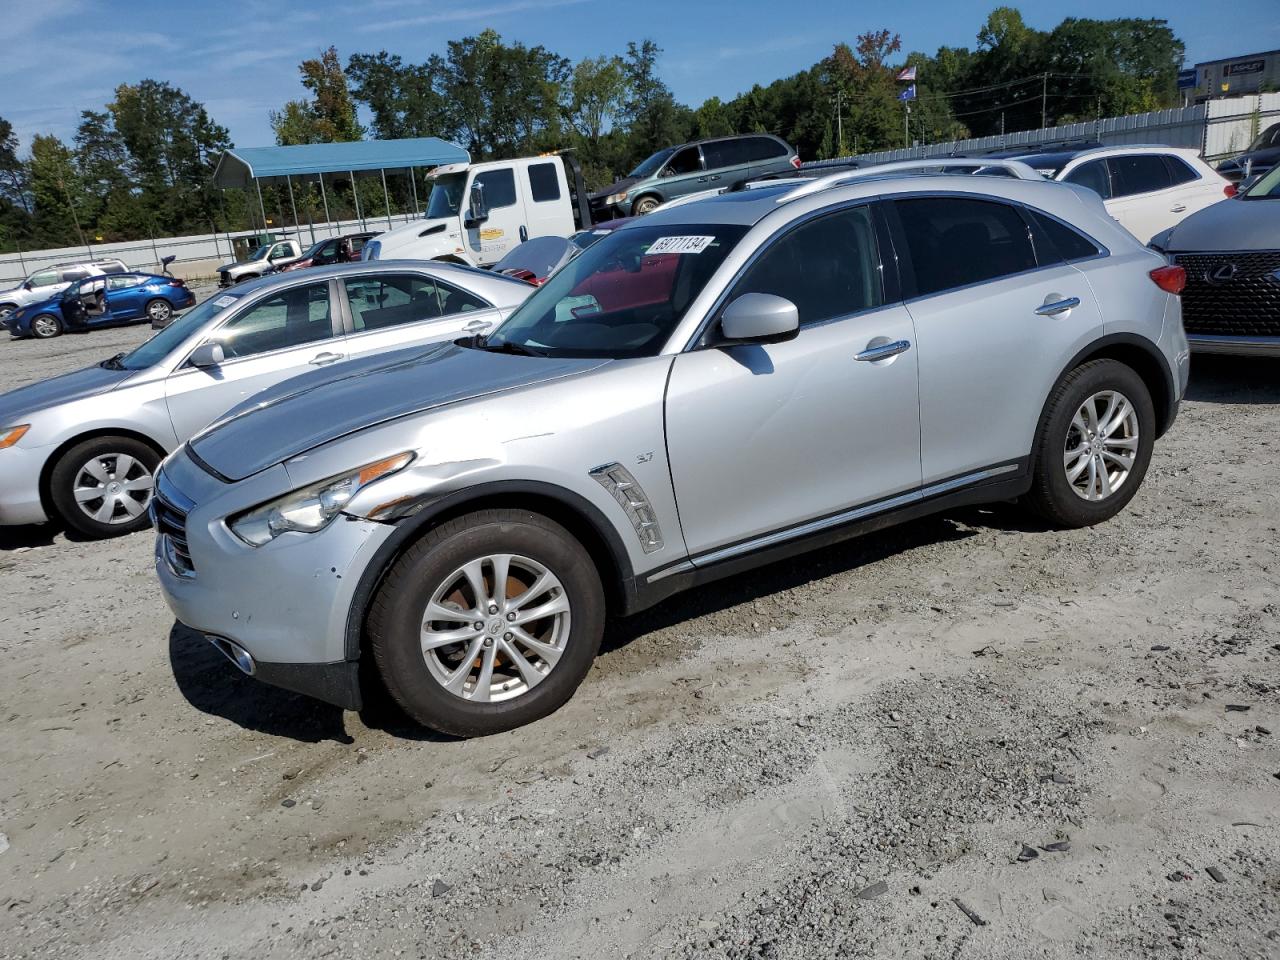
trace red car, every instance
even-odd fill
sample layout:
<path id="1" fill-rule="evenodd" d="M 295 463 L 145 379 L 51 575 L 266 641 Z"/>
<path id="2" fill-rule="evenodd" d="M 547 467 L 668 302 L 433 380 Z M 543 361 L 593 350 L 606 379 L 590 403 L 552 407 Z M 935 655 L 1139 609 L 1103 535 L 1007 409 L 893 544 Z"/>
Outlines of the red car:
<path id="1" fill-rule="evenodd" d="M 295 259 L 276 264 L 274 272 L 283 272 L 336 263 L 360 261 L 364 244 L 377 234 L 373 232 L 364 232 L 327 239 L 318 243 Z"/>
<path id="2" fill-rule="evenodd" d="M 602 237 L 636 218 L 626 217 L 600 223 L 576 233 L 567 238 L 553 236 L 534 238 L 515 247 L 493 267 L 493 271 L 540 287 L 552 273 Z"/>

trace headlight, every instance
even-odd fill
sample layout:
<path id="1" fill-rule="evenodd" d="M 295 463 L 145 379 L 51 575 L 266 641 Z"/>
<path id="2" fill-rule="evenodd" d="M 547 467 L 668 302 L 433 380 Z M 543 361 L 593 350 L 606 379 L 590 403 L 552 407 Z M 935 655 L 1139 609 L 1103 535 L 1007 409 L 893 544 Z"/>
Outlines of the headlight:
<path id="1" fill-rule="evenodd" d="M 4 449 L 14 445 L 29 431 L 29 424 L 22 424 L 4 428 L 0 428 L 0 449 Z"/>
<path id="2" fill-rule="evenodd" d="M 415 455 L 411 452 L 403 452 L 287 494 L 229 519 L 229 527 L 238 538 L 252 546 L 262 546 L 285 532 L 315 533 L 325 528 L 341 511 L 357 492 L 375 481 L 398 471 L 410 463 Z"/>
<path id="3" fill-rule="evenodd" d="M 622 192 L 611 195 L 606 198 L 605 205 L 614 205 L 624 202 L 628 196 L 628 192 Z"/>

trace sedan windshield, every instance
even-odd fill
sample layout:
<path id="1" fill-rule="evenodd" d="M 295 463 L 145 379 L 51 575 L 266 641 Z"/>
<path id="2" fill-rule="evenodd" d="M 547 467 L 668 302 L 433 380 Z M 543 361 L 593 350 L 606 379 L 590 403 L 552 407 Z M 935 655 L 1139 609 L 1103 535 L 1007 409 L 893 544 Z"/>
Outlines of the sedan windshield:
<path id="1" fill-rule="evenodd" d="M 594 244 L 564 266 L 508 318 L 492 335 L 478 344 L 481 348 L 550 356 L 615 358 L 649 356 L 658 352 L 717 269 L 746 232 L 745 226 L 697 224 L 626 227 Z"/>
<path id="2" fill-rule="evenodd" d="M 635 168 L 628 176 L 638 178 L 645 178 L 654 174 L 671 155 L 675 152 L 674 148 L 665 148 L 654 153 Z"/>
<path id="3" fill-rule="evenodd" d="M 214 316 L 235 304 L 241 295 L 232 293 L 224 293 L 204 301 L 177 319 L 131 352 L 118 358 L 117 367 L 123 369 L 137 370 L 151 367 L 160 361 Z"/>
<path id="4" fill-rule="evenodd" d="M 442 219 L 457 216 L 460 210 L 466 177 L 466 173 L 454 173 L 440 176 L 434 179 L 425 216 L 429 219 Z"/>
<path id="5" fill-rule="evenodd" d="M 1247 200 L 1270 199 L 1280 199 L 1280 164 L 1278 164 L 1244 193 L 1243 199 Z"/>

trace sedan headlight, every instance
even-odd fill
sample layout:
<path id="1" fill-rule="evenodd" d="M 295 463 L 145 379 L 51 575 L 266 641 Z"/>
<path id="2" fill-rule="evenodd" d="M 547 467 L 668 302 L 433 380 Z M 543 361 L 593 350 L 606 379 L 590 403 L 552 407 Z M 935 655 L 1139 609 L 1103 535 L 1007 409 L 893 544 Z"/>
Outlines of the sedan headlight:
<path id="1" fill-rule="evenodd" d="M 238 538 L 252 546 L 264 545 L 285 532 L 315 533 L 325 528 L 360 490 L 372 483 L 402 469 L 410 463 L 415 455 L 411 452 L 404 452 L 292 492 L 229 519 L 229 527 Z"/>
<path id="2" fill-rule="evenodd" d="M 624 191 L 619 193 L 613 194 L 606 198 L 605 205 L 615 205 L 627 201 L 628 193 Z"/>

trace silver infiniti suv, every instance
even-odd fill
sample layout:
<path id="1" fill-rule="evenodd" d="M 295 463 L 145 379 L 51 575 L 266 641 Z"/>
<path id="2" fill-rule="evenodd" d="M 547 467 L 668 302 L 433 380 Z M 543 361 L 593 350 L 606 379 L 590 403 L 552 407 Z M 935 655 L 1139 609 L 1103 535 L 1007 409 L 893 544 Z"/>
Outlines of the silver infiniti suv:
<path id="1" fill-rule="evenodd" d="M 1189 370 L 1178 295 L 1184 274 L 1119 227 L 1090 190 L 1052 182 L 1011 161 L 1014 178 L 926 175 L 898 165 L 725 195 L 651 215 L 600 240 L 550 278 L 492 334 L 395 354 L 351 377 L 337 369 L 261 393 L 182 446 L 161 466 L 154 505 L 157 574 L 174 613 L 258 679 L 358 710 L 365 679 L 376 675 L 408 714 L 425 725 L 462 736 L 492 733 L 541 718 L 565 702 L 590 669 L 609 615 L 629 614 L 687 588 L 888 523 L 964 504 L 1020 497 L 1056 526 L 1082 527 L 1114 517 L 1138 491 L 1157 439 L 1174 420 Z"/>

